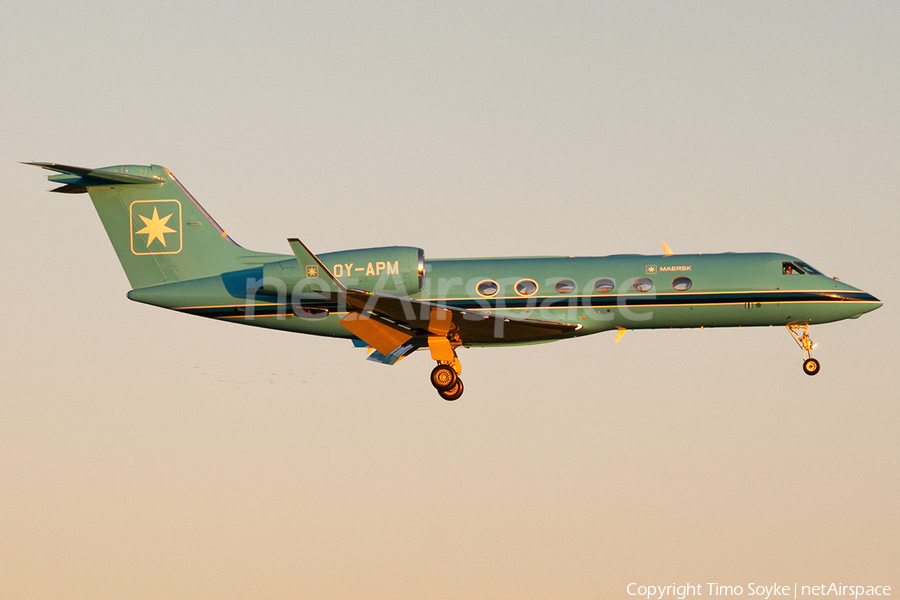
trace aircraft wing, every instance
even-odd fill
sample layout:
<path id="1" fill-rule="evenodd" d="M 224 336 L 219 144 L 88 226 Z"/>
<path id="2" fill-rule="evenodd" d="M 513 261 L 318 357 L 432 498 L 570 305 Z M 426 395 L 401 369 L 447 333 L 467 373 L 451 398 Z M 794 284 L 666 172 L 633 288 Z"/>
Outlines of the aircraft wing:
<path id="1" fill-rule="evenodd" d="M 477 345 L 497 343 L 522 343 L 546 340 L 560 337 L 578 330 L 580 326 L 551 321 L 507 317 L 476 311 L 459 309 L 439 302 L 418 300 L 359 290 L 348 289 L 346 293 L 347 303 L 361 317 L 371 315 L 395 327 L 408 331 L 412 336 L 446 336 L 455 333 L 464 345 Z"/>
<path id="2" fill-rule="evenodd" d="M 429 338 L 447 338 L 452 336 L 464 345 L 481 345 L 503 343 L 522 343 L 546 341 L 566 336 L 579 330 L 582 326 L 550 321 L 509 317 L 453 307 L 438 301 L 425 301 L 379 293 L 346 288 L 300 240 L 290 238 L 289 242 L 299 262 L 304 265 L 313 260 L 338 289 L 337 293 L 344 296 L 349 312 L 340 322 L 343 326 L 385 356 L 390 356 L 405 347 L 409 347 L 406 353 L 430 344 Z"/>

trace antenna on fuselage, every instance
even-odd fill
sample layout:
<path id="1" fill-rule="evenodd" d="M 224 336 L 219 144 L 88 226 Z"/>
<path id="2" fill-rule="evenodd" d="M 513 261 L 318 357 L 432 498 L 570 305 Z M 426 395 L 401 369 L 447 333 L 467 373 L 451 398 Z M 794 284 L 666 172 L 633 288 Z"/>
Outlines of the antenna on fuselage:
<path id="1" fill-rule="evenodd" d="M 674 253 L 665 242 L 661 242 L 665 257 L 666 256 L 670 256 L 674 255 Z"/>

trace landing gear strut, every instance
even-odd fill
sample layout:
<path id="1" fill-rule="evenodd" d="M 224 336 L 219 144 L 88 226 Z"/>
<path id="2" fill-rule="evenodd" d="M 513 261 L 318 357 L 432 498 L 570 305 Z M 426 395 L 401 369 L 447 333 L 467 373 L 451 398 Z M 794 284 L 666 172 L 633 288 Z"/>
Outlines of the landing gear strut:
<path id="1" fill-rule="evenodd" d="M 809 325 L 788 324 L 787 327 L 792 336 L 804 352 L 805 358 L 803 365 L 803 370 L 808 376 L 816 375 L 820 369 L 819 361 L 811 357 L 811 352 L 816 346 L 809 337 L 808 333 Z M 802 329 L 802 334 L 798 332 Z"/>

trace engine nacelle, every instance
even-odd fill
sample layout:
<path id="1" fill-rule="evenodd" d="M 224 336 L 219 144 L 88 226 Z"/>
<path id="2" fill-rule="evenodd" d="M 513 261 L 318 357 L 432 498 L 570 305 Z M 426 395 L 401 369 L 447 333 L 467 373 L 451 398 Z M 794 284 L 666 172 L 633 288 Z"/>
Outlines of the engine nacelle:
<path id="1" fill-rule="evenodd" d="M 421 248 L 394 246 L 343 251 L 323 254 L 318 257 L 345 286 L 368 291 L 380 291 L 391 293 L 413 294 L 419 292 L 424 284 L 424 252 Z"/>
<path id="2" fill-rule="evenodd" d="M 424 250 L 413 247 L 392 246 L 388 247 L 357 249 L 321 254 L 317 257 L 345 287 L 403 295 L 410 295 L 421 291 L 424 284 Z M 314 291 L 318 291 L 315 280 L 325 276 L 306 269 L 312 265 L 301 265 L 294 259 L 265 264 L 264 268 L 265 291 L 275 292 L 283 284 L 289 293 L 300 283 L 299 292 L 304 292 L 308 282 Z"/>

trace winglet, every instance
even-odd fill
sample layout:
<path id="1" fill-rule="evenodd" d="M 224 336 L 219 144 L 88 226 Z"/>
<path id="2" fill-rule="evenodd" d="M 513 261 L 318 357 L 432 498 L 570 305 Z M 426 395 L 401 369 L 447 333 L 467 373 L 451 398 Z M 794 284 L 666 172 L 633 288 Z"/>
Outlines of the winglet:
<path id="1" fill-rule="evenodd" d="M 664 251 L 664 255 L 666 256 L 670 256 L 674 255 L 674 253 L 665 242 L 662 242 L 662 246 Z"/>
<path id="2" fill-rule="evenodd" d="M 301 266 L 309 266 L 310 261 L 314 262 L 322 272 L 326 274 L 329 279 L 334 283 L 340 292 L 347 292 L 346 288 L 320 260 L 317 256 L 313 254 L 303 242 L 296 238 L 289 238 L 288 241 L 294 254 Z"/>

